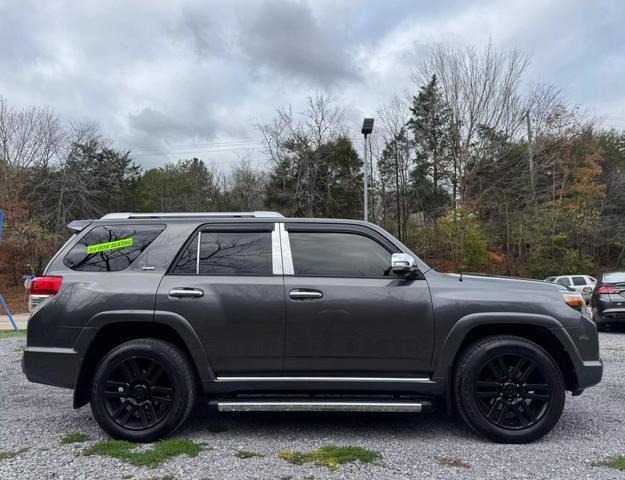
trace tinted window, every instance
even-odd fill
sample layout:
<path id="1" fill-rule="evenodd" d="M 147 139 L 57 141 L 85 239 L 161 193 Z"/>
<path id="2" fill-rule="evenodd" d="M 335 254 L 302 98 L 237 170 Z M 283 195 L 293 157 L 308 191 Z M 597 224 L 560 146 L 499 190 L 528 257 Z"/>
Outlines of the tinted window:
<path id="1" fill-rule="evenodd" d="M 609 273 L 605 273 L 603 276 L 603 282 L 606 283 L 618 283 L 625 282 L 625 272 L 613 272 Z"/>
<path id="2" fill-rule="evenodd" d="M 197 274 L 197 246 L 198 236 L 197 232 L 194 236 L 193 240 L 184 250 L 182 254 L 179 258 L 177 263 L 174 269 L 173 268 L 173 273 L 182 274 Z"/>
<path id="3" fill-rule="evenodd" d="M 557 280 L 557 284 L 558 283 L 565 286 L 570 286 L 571 284 L 571 283 L 568 277 L 561 277 Z"/>
<path id="4" fill-rule="evenodd" d="M 547 277 L 545 280 L 545 281 L 550 282 L 554 282 L 555 278 L 556 277 Z"/>
<path id="5" fill-rule="evenodd" d="M 585 286 L 587 283 L 585 278 L 580 276 L 575 276 L 571 278 L 573 282 L 573 285 L 578 286 Z"/>
<path id="6" fill-rule="evenodd" d="M 272 275 L 272 255 L 271 232 L 208 232 L 204 231 L 199 234 L 200 240 L 200 250 L 199 273 L 215 275 Z M 197 270 L 197 249 L 198 233 L 194 239 L 185 250 L 179 259 L 172 273 L 185 274 L 195 274 Z"/>
<path id="7" fill-rule="evenodd" d="M 128 267 L 149 245 L 165 229 L 165 225 L 117 225 L 113 226 L 99 226 L 95 227 L 82 237 L 64 258 L 64 264 L 73 270 L 102 272 L 107 271 L 119 271 Z"/>
<path id="8" fill-rule="evenodd" d="M 340 233 L 326 233 L 290 232 L 289 236 L 295 275 L 362 277 L 378 277 L 390 274 L 391 254 L 388 250 L 372 239 L 358 234 Z"/>

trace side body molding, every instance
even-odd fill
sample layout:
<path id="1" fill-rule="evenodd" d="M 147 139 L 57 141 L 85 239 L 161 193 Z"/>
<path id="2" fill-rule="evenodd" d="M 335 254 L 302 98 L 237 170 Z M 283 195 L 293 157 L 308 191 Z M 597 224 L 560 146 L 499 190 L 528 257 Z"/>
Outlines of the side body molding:
<path id="1" fill-rule="evenodd" d="M 463 317 L 455 323 L 446 338 L 437 356 L 438 360 L 433 369 L 432 379 L 441 381 L 447 377 L 454 360 L 463 341 L 473 328 L 479 326 L 500 324 L 501 325 L 529 325 L 548 329 L 561 343 L 573 363 L 577 367 L 583 364 L 581 356 L 569 334 L 555 318 L 546 315 L 529 313 L 505 312 L 485 312 L 469 314 Z"/>

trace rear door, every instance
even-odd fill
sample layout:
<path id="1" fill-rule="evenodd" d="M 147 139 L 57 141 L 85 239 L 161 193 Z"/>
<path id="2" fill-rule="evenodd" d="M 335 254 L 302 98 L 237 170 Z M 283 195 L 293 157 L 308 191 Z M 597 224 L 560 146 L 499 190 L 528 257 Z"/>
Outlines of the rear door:
<path id="1" fill-rule="evenodd" d="M 390 272 L 391 254 L 400 250 L 377 232 L 364 226 L 310 223 L 288 223 L 281 233 L 284 258 L 285 285 L 287 320 L 284 369 L 286 375 L 319 376 L 418 376 L 428 371 L 431 359 L 433 339 L 433 316 L 429 288 L 424 279 L 406 280 L 395 276 Z"/>
<path id="2" fill-rule="evenodd" d="M 209 357 L 210 364 L 217 375 L 268 373 L 279 373 L 282 369 L 284 337 L 285 304 L 279 242 L 274 223 L 230 223 L 224 225 L 206 224 L 192 235 L 161 283 L 158 291 L 156 309 L 174 312 L 185 318 L 195 330 Z"/>

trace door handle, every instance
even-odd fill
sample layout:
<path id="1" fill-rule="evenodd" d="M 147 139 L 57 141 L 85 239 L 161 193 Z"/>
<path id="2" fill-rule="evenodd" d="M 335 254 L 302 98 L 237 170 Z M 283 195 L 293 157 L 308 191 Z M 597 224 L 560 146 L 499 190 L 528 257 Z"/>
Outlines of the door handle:
<path id="1" fill-rule="evenodd" d="M 169 296 L 174 297 L 182 298 L 191 297 L 202 297 L 204 294 L 203 290 L 194 288 L 182 287 L 170 289 Z"/>
<path id="2" fill-rule="evenodd" d="M 324 297 L 321 291 L 309 289 L 294 289 L 289 291 L 289 297 L 295 300 L 299 300 L 318 299 Z"/>

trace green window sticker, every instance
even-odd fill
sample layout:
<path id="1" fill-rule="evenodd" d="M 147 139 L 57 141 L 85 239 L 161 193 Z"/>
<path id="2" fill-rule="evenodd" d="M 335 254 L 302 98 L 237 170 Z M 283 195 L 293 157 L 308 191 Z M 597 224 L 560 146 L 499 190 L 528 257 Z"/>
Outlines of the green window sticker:
<path id="1" fill-rule="evenodd" d="M 87 253 L 92 254 L 99 253 L 105 251 L 110 251 L 125 248 L 133 245 L 133 238 L 129 237 L 120 240 L 87 246 Z"/>

